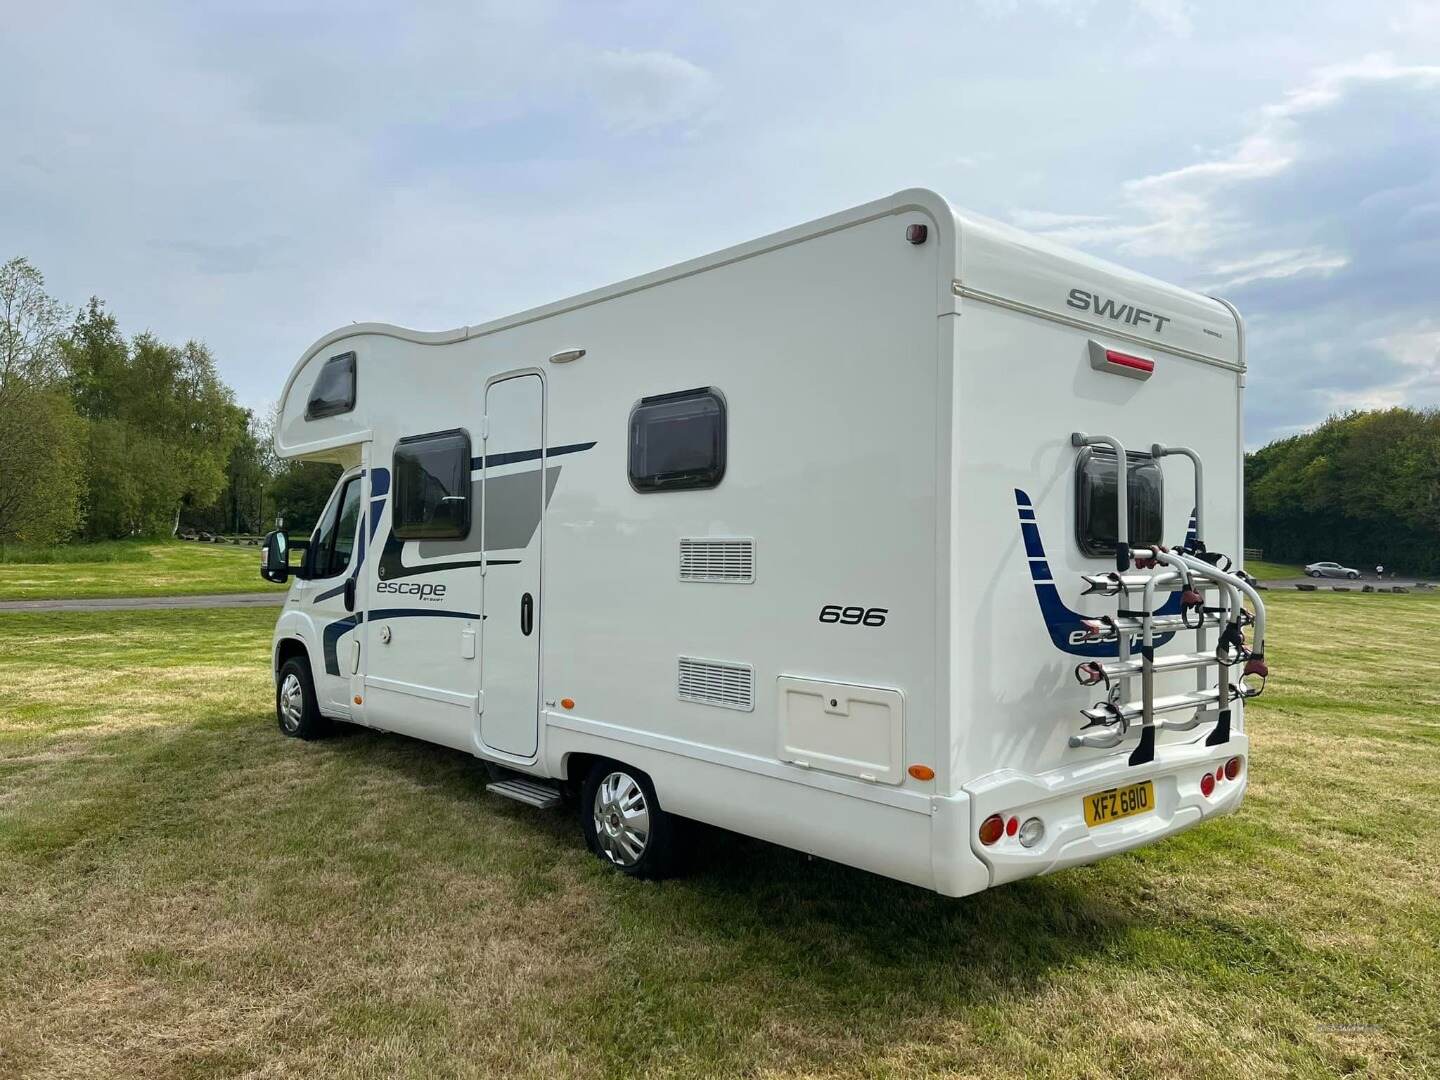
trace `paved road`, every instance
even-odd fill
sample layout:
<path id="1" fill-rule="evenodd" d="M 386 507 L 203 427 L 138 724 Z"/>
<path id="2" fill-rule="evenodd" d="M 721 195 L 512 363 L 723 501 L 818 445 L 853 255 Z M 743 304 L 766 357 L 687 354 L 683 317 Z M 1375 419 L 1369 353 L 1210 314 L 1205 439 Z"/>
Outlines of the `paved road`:
<path id="1" fill-rule="evenodd" d="M 54 611 L 158 610 L 221 607 L 258 607 L 283 605 L 286 595 L 284 591 L 214 595 L 137 597 L 131 598 L 94 598 L 72 599 L 12 600 L 0 601 L 0 612 Z"/>
<path id="2" fill-rule="evenodd" d="M 1415 585 L 1419 579 L 1411 577 L 1402 577 L 1392 578 L 1387 575 L 1383 580 L 1378 580 L 1372 575 L 1363 575 L 1357 580 L 1329 578 L 1312 578 L 1305 576 L 1270 579 L 1261 579 L 1263 584 L 1273 589 L 1293 589 L 1296 584 L 1312 584 L 1318 589 L 1327 591 L 1333 586 L 1347 587 L 1357 592 L 1365 585 L 1388 588 L 1398 585 L 1409 588 Z"/>

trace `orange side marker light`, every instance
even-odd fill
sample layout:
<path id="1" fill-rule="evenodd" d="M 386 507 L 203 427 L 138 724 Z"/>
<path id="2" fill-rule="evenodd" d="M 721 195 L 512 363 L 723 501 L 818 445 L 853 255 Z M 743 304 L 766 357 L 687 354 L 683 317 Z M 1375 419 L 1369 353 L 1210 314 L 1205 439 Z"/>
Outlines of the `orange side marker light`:
<path id="1" fill-rule="evenodd" d="M 934 779 L 935 775 L 935 771 L 931 767 L 921 764 L 910 765 L 908 769 L 909 775 L 915 779 L 922 781 L 929 781 Z"/>
<path id="2" fill-rule="evenodd" d="M 356 695 L 353 700 L 354 700 L 354 704 L 359 705 L 363 703 L 362 697 L 360 695 Z"/>
<path id="3" fill-rule="evenodd" d="M 569 698 L 563 698 L 560 703 L 563 708 L 567 710 L 573 710 L 575 703 L 573 699 Z"/>

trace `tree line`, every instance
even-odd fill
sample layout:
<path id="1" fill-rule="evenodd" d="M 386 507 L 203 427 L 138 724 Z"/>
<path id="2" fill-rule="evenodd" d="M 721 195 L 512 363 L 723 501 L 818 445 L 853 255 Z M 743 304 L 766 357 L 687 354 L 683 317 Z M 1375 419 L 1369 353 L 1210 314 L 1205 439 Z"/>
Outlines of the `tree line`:
<path id="1" fill-rule="evenodd" d="M 336 467 L 278 461 L 271 450 L 271 418 L 238 406 L 203 341 L 168 344 L 148 331 L 126 338 L 113 314 L 95 297 L 75 313 L 47 294 L 41 272 L 23 257 L 0 265 L 0 543 L 51 544 L 76 539 L 172 536 L 184 526 L 214 532 L 262 532 L 278 511 L 299 526 L 313 520 L 333 486 Z"/>
<path id="2" fill-rule="evenodd" d="M 1276 441 L 1246 456 L 1246 545 L 1263 549 L 1266 560 L 1304 562 L 1331 559 L 1362 570 L 1381 565 L 1412 573 L 1440 575 L 1440 410 L 1399 408 L 1334 415 L 1312 431 Z"/>

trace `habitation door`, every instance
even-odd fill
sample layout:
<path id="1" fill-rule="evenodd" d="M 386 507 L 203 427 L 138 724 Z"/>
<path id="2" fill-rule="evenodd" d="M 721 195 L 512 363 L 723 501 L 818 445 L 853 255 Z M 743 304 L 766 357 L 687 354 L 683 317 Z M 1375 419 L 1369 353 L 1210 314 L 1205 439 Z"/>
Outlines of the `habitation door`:
<path id="1" fill-rule="evenodd" d="M 498 379 L 487 386 L 484 405 L 486 418 L 482 474 L 483 582 L 481 740 L 489 748 L 518 757 L 532 757 L 538 748 L 543 522 L 546 498 L 544 447 L 544 386 L 539 375 L 525 374 Z"/>

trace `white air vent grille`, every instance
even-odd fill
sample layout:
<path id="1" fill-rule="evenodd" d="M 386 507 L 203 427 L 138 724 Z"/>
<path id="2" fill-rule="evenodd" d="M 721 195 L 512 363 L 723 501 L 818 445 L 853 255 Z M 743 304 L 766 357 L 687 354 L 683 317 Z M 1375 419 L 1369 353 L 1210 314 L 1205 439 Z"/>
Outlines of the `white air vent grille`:
<path id="1" fill-rule="evenodd" d="M 751 666 L 689 657 L 680 657 L 678 663 L 678 696 L 683 700 L 746 711 L 754 711 L 754 675 Z"/>
<path id="2" fill-rule="evenodd" d="M 686 581 L 709 582 L 754 583 L 755 550 L 754 540 L 749 538 L 680 538 L 680 579 Z"/>

